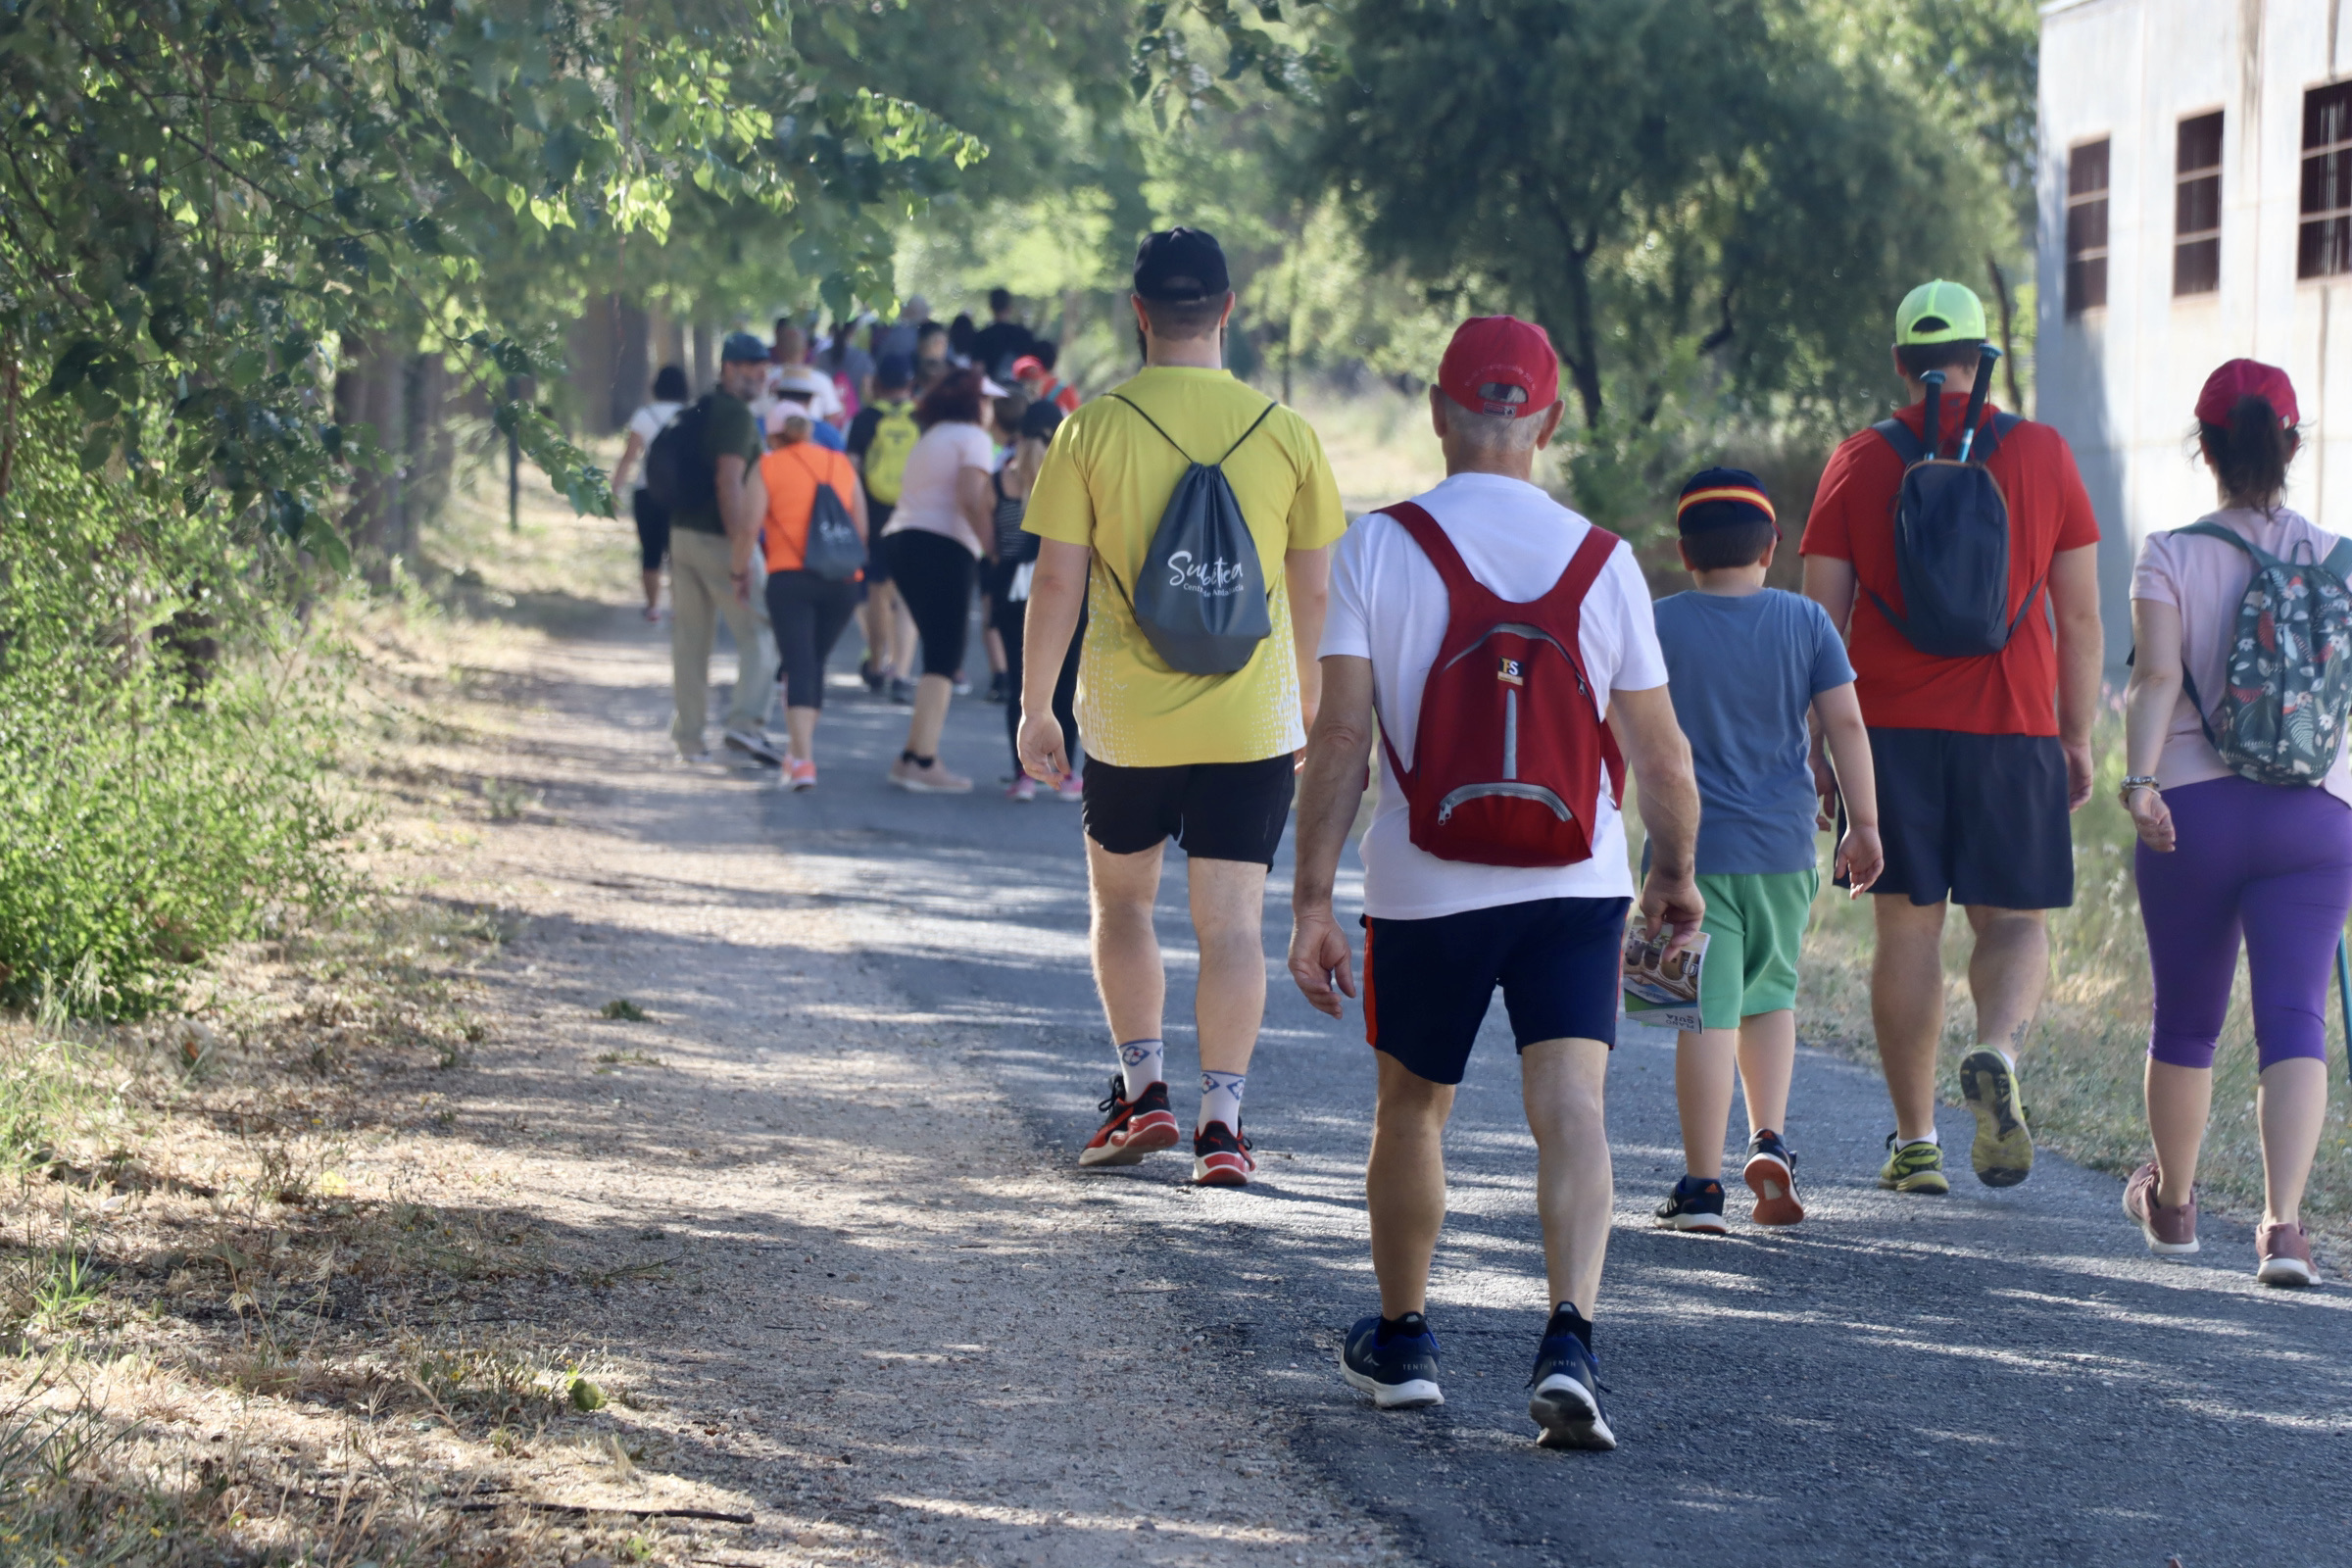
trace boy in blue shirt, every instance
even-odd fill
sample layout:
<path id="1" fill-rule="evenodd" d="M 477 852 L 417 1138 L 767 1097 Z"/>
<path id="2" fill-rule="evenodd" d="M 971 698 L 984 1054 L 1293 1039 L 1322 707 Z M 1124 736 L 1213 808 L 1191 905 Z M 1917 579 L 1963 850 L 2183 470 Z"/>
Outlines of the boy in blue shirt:
<path id="1" fill-rule="evenodd" d="M 1745 1093 L 1751 1134 L 1743 1177 L 1755 1195 L 1754 1223 L 1790 1226 L 1804 1217 L 1784 1130 L 1795 1048 L 1794 1007 L 1799 948 L 1818 887 L 1816 784 L 1808 760 L 1808 717 L 1820 726 L 1836 770 L 1848 823 L 1836 865 L 1857 896 L 1879 875 L 1883 862 L 1871 754 L 1842 640 L 1821 608 L 1809 599 L 1764 586 L 1780 534 L 1771 501 L 1753 473 L 1710 467 L 1685 484 L 1677 511 L 1681 557 L 1696 586 L 1653 606 L 1677 718 L 1690 745 L 1702 805 L 1695 859 L 1708 938 L 1699 999 L 1702 1029 L 1678 1036 L 1676 1087 L 1687 1172 L 1655 1214 L 1660 1227 L 1713 1234 L 1725 1232 L 1722 1160 L 1736 1067 Z"/>

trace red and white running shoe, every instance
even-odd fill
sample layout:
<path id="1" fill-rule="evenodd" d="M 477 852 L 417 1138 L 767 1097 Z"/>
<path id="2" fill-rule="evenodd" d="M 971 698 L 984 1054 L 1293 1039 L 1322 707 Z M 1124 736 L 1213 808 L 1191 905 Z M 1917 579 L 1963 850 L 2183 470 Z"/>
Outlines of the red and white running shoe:
<path id="1" fill-rule="evenodd" d="M 1140 1162 L 1146 1154 L 1174 1147 L 1179 1140 L 1179 1126 L 1170 1108 L 1166 1083 L 1157 1081 L 1146 1087 L 1132 1102 L 1125 1098 L 1123 1075 L 1112 1073 L 1109 1096 L 1098 1105 L 1107 1118 L 1078 1155 L 1080 1166 L 1128 1165 Z"/>
<path id="2" fill-rule="evenodd" d="M 1247 1185 L 1255 1168 L 1249 1141 L 1219 1121 L 1212 1121 L 1195 1135 L 1194 1182 L 1198 1185 L 1238 1187 Z"/>

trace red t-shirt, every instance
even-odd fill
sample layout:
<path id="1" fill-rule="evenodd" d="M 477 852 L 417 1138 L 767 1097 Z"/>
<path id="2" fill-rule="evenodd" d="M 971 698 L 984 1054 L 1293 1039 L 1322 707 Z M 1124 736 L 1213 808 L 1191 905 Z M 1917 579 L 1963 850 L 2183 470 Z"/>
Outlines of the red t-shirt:
<path id="1" fill-rule="evenodd" d="M 1859 583 L 1848 636 L 1862 716 L 1870 727 L 1938 729 L 1983 734 L 2056 735 L 2057 664 L 2046 596 L 2021 623 L 2002 652 L 1971 659 L 1923 655 L 1907 641 L 1869 596 L 1874 592 L 1901 613 L 1892 519 L 1905 465 L 1884 437 L 1867 428 L 1840 443 L 1825 470 L 1800 542 L 1800 553 L 1851 562 Z M 1986 465 L 2009 507 L 2011 533 L 2009 613 L 2015 617 L 2038 584 L 2044 589 L 2054 554 L 2098 543 L 2098 525 L 2070 449 L 2054 427 L 2027 420 L 2009 430 Z M 1924 433 L 1924 406 L 1918 403 L 1896 414 L 1916 434 Z M 1956 427 L 1964 411 L 1945 400 L 1946 425 Z M 1949 428 L 1943 452 L 1956 457 L 1958 429 Z M 1985 421 L 1998 411 L 1987 404 Z"/>

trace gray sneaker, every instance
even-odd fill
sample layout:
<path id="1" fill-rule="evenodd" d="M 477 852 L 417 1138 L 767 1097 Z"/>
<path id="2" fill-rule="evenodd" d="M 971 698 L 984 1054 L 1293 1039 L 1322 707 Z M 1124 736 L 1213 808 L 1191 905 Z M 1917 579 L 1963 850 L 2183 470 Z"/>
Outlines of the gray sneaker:
<path id="1" fill-rule="evenodd" d="M 2196 1254 L 2201 1249 L 2196 1233 L 2197 1209 L 2193 1189 L 2183 1204 L 2167 1206 L 2158 1202 L 2159 1169 L 2152 1160 L 2135 1170 L 2127 1183 L 2123 1197 L 2123 1211 L 2142 1229 L 2149 1251 L 2157 1256 L 2182 1256 Z"/>

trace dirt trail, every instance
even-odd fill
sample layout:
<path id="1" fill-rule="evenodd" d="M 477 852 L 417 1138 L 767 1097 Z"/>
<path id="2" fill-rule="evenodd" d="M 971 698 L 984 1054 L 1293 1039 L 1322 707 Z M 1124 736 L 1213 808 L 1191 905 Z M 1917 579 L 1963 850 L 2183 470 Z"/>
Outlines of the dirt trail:
<path id="1" fill-rule="evenodd" d="M 449 1095 L 450 1135 L 503 1205 L 531 1213 L 578 1265 L 557 1276 L 540 1306 L 606 1348 L 618 1395 L 587 1447 L 515 1462 L 511 1484 L 536 1502 L 752 1515 L 749 1528 L 694 1522 L 694 1560 L 736 1563 L 1353 1563 L 1396 1560 L 1387 1536 L 1288 1451 L 1281 1433 L 1229 1410 L 1221 1378 L 1128 1240 L 1127 1194 L 1076 1179 L 1063 1151 L 1046 1151 L 966 1056 L 972 1024 L 912 1011 L 859 952 L 922 918 L 921 898 L 882 863 L 784 857 L 759 832 L 762 784 L 742 771 L 666 760 L 666 651 L 658 628 L 582 607 L 564 636 L 507 638 L 475 677 L 469 718 L 503 723 L 505 739 L 422 747 L 419 764 L 491 779 L 507 817 L 459 834 L 419 818 L 396 823 L 404 880 L 427 897 L 499 906 L 511 935 L 503 958 L 483 971 L 488 1039 Z M 599 1015 L 618 998 L 651 1015 L 641 1022 Z"/>

